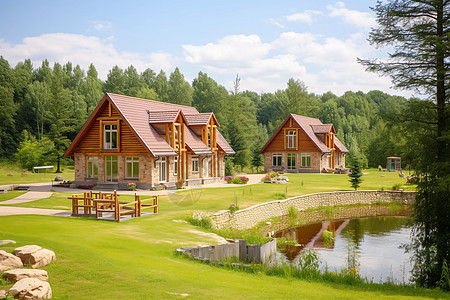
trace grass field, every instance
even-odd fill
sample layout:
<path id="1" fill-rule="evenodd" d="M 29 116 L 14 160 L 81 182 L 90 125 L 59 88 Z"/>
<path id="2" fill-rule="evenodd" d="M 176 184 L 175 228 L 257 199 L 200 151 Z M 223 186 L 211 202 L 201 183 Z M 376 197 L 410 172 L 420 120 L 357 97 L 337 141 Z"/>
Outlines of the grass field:
<path id="1" fill-rule="evenodd" d="M 121 223 L 101 221 L 90 218 L 67 218 L 43 216 L 14 216 L 0 217 L 0 239 L 14 239 L 18 244 L 1 246 L 4 250 L 11 251 L 16 247 L 28 244 L 35 244 L 55 250 L 57 261 L 46 267 L 55 299 L 177 299 L 186 297 L 194 299 L 224 298 L 229 299 L 243 298 L 252 299 L 426 299 L 449 298 L 447 294 L 438 291 L 378 285 L 366 285 L 356 286 L 318 282 L 239 272 L 220 268 L 184 259 L 174 254 L 175 249 L 186 246 L 217 244 L 215 239 L 189 224 L 175 221 L 184 219 L 189 211 L 206 211 L 211 212 L 226 208 L 237 199 L 241 207 L 272 200 L 275 194 L 283 194 L 287 197 L 321 191 L 349 190 L 348 176 L 339 175 L 295 174 L 289 176 L 292 183 L 286 186 L 266 184 L 246 186 L 183 191 L 174 196 L 160 198 L 160 214 Z M 398 175 L 391 173 L 382 178 L 377 171 L 365 176 L 362 189 L 389 188 L 399 181 Z M 50 198 L 27 203 L 20 205 L 50 208 L 68 208 L 67 193 L 56 193 Z M 0 289 L 9 287 L 8 283 L 0 280 Z"/>
<path id="2" fill-rule="evenodd" d="M 49 182 L 55 179 L 56 176 L 63 176 L 64 180 L 74 180 L 74 168 L 68 166 L 62 167 L 62 173 L 53 173 L 56 168 L 48 170 L 46 174 L 44 169 L 39 172 L 41 173 L 34 173 L 21 168 L 16 165 L 4 162 L 0 162 L 0 185 L 15 184 L 22 184 L 44 182 Z"/>

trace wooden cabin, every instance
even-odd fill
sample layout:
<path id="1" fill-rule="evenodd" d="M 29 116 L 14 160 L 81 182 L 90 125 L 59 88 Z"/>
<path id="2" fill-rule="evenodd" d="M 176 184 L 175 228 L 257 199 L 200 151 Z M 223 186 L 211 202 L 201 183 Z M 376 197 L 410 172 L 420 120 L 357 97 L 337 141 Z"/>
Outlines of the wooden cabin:
<path id="1" fill-rule="evenodd" d="M 225 173 L 224 160 L 225 155 L 234 154 L 233 150 L 217 129 L 219 125 L 213 113 L 200 113 L 193 107 L 143 99 L 110 93 L 106 93 L 92 114 L 65 153 L 65 156 L 74 156 L 75 164 L 75 185 L 83 185 L 94 184 L 111 185 L 115 188 L 126 189 L 129 183 L 136 183 L 137 188 L 148 189 L 159 185 L 174 186 L 176 182 L 191 184 L 212 182 L 222 179 Z"/>
<path id="2" fill-rule="evenodd" d="M 264 156 L 264 166 L 265 170 L 281 171 L 294 173 L 313 172 L 324 172 L 330 169 L 345 168 L 345 155 L 348 151 L 335 135 L 336 133 L 333 124 L 323 124 L 319 119 L 292 114 L 290 114 L 263 147 L 260 151 Z"/>

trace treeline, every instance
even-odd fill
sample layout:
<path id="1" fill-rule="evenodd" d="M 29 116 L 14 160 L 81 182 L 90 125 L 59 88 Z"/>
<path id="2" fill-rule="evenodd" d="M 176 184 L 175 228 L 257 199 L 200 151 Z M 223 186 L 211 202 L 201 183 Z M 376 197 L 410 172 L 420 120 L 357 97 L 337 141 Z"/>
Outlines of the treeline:
<path id="1" fill-rule="evenodd" d="M 309 92 L 301 80 L 289 79 L 286 88 L 272 93 L 259 94 L 252 91 L 241 91 L 240 78 L 236 77 L 232 90 L 228 90 L 201 71 L 190 85 L 177 67 L 168 77 L 162 70 L 157 74 L 151 68 L 139 73 L 133 66 L 123 69 L 115 66 L 109 71 L 106 81 L 99 80 L 94 64 L 85 71 L 69 62 L 64 65 L 55 63 L 52 67 L 46 59 L 39 68 L 33 68 L 31 61 L 26 60 L 13 67 L 4 58 L 0 56 L 0 157 L 17 160 L 26 168 L 45 163 L 59 164 L 64 152 L 106 92 L 193 106 L 200 112 L 214 112 L 220 124 L 220 130 L 236 152 L 229 162 L 242 167 L 259 167 L 263 165 L 262 157 L 258 152 L 270 136 L 290 113 L 319 118 L 324 123 L 333 123 L 338 136 L 351 151 L 362 159 L 365 165 L 374 167 L 385 164 L 386 156 L 404 156 L 407 164 L 410 153 L 407 130 L 393 117 L 404 110 L 408 102 L 405 98 L 374 91 L 368 93 L 348 91 L 339 98 L 329 91 L 320 96 Z"/>

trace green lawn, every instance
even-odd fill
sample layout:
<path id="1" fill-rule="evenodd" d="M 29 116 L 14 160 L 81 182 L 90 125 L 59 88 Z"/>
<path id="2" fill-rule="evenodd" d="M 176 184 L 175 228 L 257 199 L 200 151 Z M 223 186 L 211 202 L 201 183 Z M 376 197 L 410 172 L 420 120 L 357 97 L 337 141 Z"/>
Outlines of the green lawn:
<path id="1" fill-rule="evenodd" d="M 74 180 L 74 170 L 73 166 L 66 166 L 62 167 L 62 173 L 54 173 L 55 167 L 53 170 L 49 170 L 46 174 L 44 169 L 39 173 L 34 173 L 25 169 L 20 168 L 16 165 L 2 162 L 0 165 L 0 185 L 15 184 L 22 184 L 44 182 L 49 182 L 53 180 L 57 176 L 63 176 L 64 180 Z"/>
<path id="2" fill-rule="evenodd" d="M 290 196 L 315 192 L 350 189 L 347 175 L 294 174 L 289 176 L 291 184 L 285 186 L 281 185 L 262 184 L 250 186 L 220 188 L 184 191 L 174 196 L 160 197 L 160 214 L 121 223 L 101 221 L 90 218 L 69 218 L 38 216 L 16 216 L 0 217 L 0 239 L 12 239 L 17 241 L 16 247 L 28 244 L 35 244 L 50 248 L 56 252 L 58 261 L 44 268 L 49 272 L 49 281 L 52 286 L 54 299 L 178 299 L 189 293 L 191 299 L 223 298 L 228 299 L 244 298 L 253 299 L 426 299 L 446 298 L 448 294 L 429 290 L 375 285 L 353 286 L 275 277 L 259 274 L 249 274 L 220 268 L 184 259 L 174 255 L 174 250 L 180 247 L 218 243 L 214 238 L 200 234 L 199 228 L 186 223 L 173 221 L 183 219 L 189 211 L 215 211 L 226 208 L 237 198 L 241 207 L 272 200 L 275 194 L 286 194 Z M 385 172 L 386 177 L 380 177 L 381 173 L 373 171 L 364 176 L 363 189 L 389 188 L 400 180 L 396 174 Z M 55 193 L 51 198 L 25 203 L 20 206 L 69 209 L 68 193 Z M 9 251 L 14 250 L 11 244 L 0 248 Z M 4 282 L 0 281 L 0 289 L 10 287 Z"/>
<path id="3" fill-rule="evenodd" d="M 25 193 L 27 191 L 20 191 L 14 190 L 12 191 L 8 191 L 8 192 L 4 194 L 0 194 L 0 203 L 4 201 L 12 199 L 21 195 Z"/>

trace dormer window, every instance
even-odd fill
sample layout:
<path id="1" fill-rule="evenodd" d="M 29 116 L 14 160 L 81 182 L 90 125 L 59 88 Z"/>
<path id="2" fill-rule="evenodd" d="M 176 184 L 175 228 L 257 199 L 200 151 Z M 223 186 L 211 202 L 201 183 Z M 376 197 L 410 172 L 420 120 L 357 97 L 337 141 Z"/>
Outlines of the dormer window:
<path id="1" fill-rule="evenodd" d="M 286 149 L 295 149 L 296 147 L 296 130 L 287 130 L 286 133 Z"/>
<path id="2" fill-rule="evenodd" d="M 104 127 L 104 145 L 103 149 L 110 150 L 116 150 L 117 148 L 117 136 L 118 128 L 117 124 L 105 124 Z"/>

